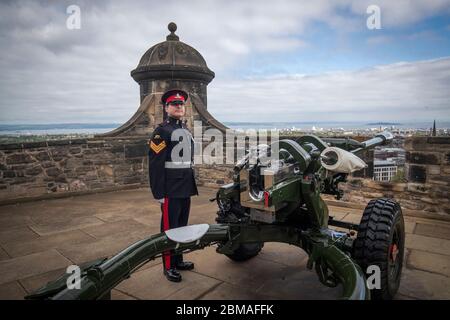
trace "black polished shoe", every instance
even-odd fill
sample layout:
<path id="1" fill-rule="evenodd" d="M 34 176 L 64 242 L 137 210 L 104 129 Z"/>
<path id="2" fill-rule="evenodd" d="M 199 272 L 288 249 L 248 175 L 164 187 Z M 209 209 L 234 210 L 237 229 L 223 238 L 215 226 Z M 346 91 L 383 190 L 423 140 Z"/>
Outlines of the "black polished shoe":
<path id="1" fill-rule="evenodd" d="M 181 275 L 177 270 L 172 268 L 173 269 L 164 270 L 164 273 L 167 279 L 170 281 L 176 282 L 180 282 L 182 280 L 182 276 Z"/>
<path id="2" fill-rule="evenodd" d="M 176 269 L 179 270 L 190 270 L 194 269 L 194 263 L 187 261 L 183 261 L 176 265 Z"/>

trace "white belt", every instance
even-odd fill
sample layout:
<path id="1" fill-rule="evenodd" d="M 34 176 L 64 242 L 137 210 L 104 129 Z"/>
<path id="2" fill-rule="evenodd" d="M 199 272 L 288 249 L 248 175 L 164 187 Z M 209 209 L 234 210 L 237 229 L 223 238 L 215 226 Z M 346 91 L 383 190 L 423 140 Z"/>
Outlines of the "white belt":
<path id="1" fill-rule="evenodd" d="M 184 162 L 172 162 L 166 161 L 165 164 L 165 168 L 189 168 L 193 165 L 192 164 L 190 161 Z"/>

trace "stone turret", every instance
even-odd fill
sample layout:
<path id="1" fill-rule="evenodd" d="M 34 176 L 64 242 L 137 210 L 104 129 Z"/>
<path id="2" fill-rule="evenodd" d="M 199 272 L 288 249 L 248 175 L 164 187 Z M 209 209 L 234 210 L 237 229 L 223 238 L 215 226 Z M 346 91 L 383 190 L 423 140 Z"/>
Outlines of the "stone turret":
<path id="1" fill-rule="evenodd" d="M 228 128 L 215 119 L 207 110 L 207 85 L 214 79 L 215 73 L 208 68 L 205 60 L 197 50 L 185 43 L 179 40 L 179 36 L 175 34 L 177 27 L 173 22 L 167 26 L 170 32 L 165 41 L 154 45 L 144 53 L 135 69 L 131 71 L 131 75 L 140 87 L 140 97 L 141 105 L 132 118 L 120 127 L 100 136 L 133 136 L 148 135 L 165 117 L 165 112 L 161 102 L 161 97 L 164 92 L 170 89 L 176 88 L 184 90 L 189 93 L 186 109 L 186 118 L 188 127 L 192 128 L 195 121 L 201 121 L 205 128 L 216 128 L 223 132 Z"/>

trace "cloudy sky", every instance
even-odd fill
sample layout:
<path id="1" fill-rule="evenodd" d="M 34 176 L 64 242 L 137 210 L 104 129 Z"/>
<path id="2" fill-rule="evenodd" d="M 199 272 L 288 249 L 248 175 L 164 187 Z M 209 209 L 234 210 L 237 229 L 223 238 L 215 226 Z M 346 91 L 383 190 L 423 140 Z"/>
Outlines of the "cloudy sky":
<path id="1" fill-rule="evenodd" d="M 217 76 L 208 87 L 208 110 L 220 121 L 396 121 L 405 122 L 441 120 L 450 122 L 450 0 L 411 0 L 261 1 L 205 0 L 163 1 L 18 1 L 0 2 L 0 123 L 123 123 L 139 108 L 139 87 L 130 76 L 142 54 L 151 46 L 166 39 L 168 22 L 177 22 L 180 40 L 198 49 Z M 78 5 L 81 11 L 81 29 L 71 30 L 66 27 L 67 9 L 71 5 Z M 371 4 L 380 7 L 381 29 L 368 29 L 367 20 L 372 14 L 366 11 Z"/>

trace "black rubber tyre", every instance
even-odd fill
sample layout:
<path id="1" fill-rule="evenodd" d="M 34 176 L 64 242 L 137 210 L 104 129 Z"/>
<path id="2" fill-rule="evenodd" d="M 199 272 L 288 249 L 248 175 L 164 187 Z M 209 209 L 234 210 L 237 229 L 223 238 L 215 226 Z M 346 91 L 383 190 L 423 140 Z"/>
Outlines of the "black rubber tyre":
<path id="1" fill-rule="evenodd" d="M 234 252 L 233 254 L 227 254 L 227 257 L 234 261 L 240 262 L 248 260 L 258 255 L 264 245 L 264 243 L 260 242 L 257 242 L 253 243 L 244 243 L 239 246 Z"/>
<path id="2" fill-rule="evenodd" d="M 370 201 L 364 211 L 353 248 L 354 258 L 366 275 L 367 268 L 371 265 L 375 265 L 380 268 L 381 284 L 380 289 L 371 289 L 371 298 L 374 300 L 389 300 L 393 298 L 398 290 L 400 283 L 404 254 L 405 240 L 404 221 L 400 205 L 396 201 L 386 198 L 381 198 Z"/>

